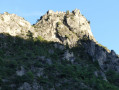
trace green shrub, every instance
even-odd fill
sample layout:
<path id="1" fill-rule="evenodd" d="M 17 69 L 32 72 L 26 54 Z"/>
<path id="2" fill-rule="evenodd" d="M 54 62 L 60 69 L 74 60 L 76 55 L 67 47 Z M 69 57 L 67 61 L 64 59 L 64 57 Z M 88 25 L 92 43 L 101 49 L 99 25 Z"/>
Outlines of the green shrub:
<path id="1" fill-rule="evenodd" d="M 71 19 L 74 20 L 74 17 L 72 16 L 71 15 Z"/>
<path id="2" fill-rule="evenodd" d="M 109 82 L 117 86 L 119 86 L 119 80 L 118 82 L 119 77 L 119 73 L 114 72 L 116 71 L 110 70 L 109 71 L 108 70 L 106 74 L 108 81 L 109 79 Z"/>
<path id="3" fill-rule="evenodd" d="M 69 9 L 68 11 L 67 9 L 66 14 L 69 15 L 70 13 Z"/>
<path id="4" fill-rule="evenodd" d="M 65 37 L 69 39 L 69 35 L 65 35 Z"/>
<path id="5" fill-rule="evenodd" d="M 33 38 L 33 33 L 30 31 L 28 31 L 27 35 L 30 39 Z"/>
<path id="6" fill-rule="evenodd" d="M 81 33 L 84 33 L 82 30 Z"/>
<path id="7" fill-rule="evenodd" d="M 0 87 L 3 82 L 1 76 L 0 77 Z"/>
<path id="8" fill-rule="evenodd" d="M 31 80 L 29 81 L 33 81 L 34 77 L 34 76 L 33 72 L 29 71 L 26 73 L 26 74 L 28 78 L 29 79 Z"/>
<path id="9" fill-rule="evenodd" d="M 90 24 L 90 21 L 88 21 L 88 24 Z"/>
<path id="10" fill-rule="evenodd" d="M 106 47 L 100 44 L 98 44 L 99 46 L 104 48 L 104 49 L 108 51 L 110 50 Z"/>
<path id="11" fill-rule="evenodd" d="M 48 79 L 41 76 L 39 77 L 37 77 L 38 82 L 43 84 L 47 84 L 49 82 Z"/>
<path id="12" fill-rule="evenodd" d="M 61 22 L 57 22 L 57 26 L 61 25 Z"/>
<path id="13" fill-rule="evenodd" d="M 36 39 L 36 41 L 44 42 L 43 41 L 45 40 L 40 36 L 39 35 Z"/>

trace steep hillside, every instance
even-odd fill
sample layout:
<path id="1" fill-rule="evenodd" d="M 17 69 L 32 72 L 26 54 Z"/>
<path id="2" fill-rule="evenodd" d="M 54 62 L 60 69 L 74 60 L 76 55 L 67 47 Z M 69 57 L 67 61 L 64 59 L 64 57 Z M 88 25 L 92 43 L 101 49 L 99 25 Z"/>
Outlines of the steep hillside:
<path id="1" fill-rule="evenodd" d="M 36 24 L 32 26 L 26 21 L 22 18 L 14 14 L 5 13 L 0 15 L 0 90 L 119 90 L 119 58 L 117 54 L 113 50 L 109 50 L 105 47 L 99 44 L 95 39 L 91 31 L 90 27 L 90 23 L 77 9 L 71 12 L 68 11 L 64 12 L 54 12 L 50 10 L 43 16 L 38 20 Z"/>

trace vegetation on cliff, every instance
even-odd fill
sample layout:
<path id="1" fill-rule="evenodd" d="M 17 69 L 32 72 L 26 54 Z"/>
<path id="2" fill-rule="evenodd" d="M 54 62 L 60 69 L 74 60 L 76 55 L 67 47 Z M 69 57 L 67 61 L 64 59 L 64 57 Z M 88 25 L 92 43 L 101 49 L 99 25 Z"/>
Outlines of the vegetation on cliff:
<path id="1" fill-rule="evenodd" d="M 0 90 L 119 90 L 119 58 L 117 54 L 113 50 L 109 50 L 105 47 L 99 44 L 95 39 L 92 34 L 89 23 L 85 17 L 77 9 L 71 12 L 67 11 L 68 12 L 54 12 L 51 10 L 49 11 L 43 16 L 39 20 L 36 24 L 32 26 L 26 21 L 24 19 L 13 14 L 12 15 L 8 13 L 0 14 L 0 26 L 1 24 L 0 31 L 1 31 L 0 36 Z"/>

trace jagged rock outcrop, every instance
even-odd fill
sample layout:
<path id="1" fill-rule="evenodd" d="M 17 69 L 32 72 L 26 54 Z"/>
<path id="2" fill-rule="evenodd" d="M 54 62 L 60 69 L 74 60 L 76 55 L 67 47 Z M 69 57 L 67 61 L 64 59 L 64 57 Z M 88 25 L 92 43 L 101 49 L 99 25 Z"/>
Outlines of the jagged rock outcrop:
<path id="1" fill-rule="evenodd" d="M 40 36 L 41 36 L 45 39 L 49 41 L 58 42 L 63 43 L 61 44 L 67 45 L 67 44 L 72 47 L 76 45 L 80 38 L 81 39 L 86 38 L 91 40 L 96 41 L 95 38 L 94 38 L 90 28 L 90 24 L 85 17 L 81 14 L 79 10 L 75 9 L 74 11 L 70 12 L 69 11 L 65 12 L 55 12 L 51 10 L 50 10 L 43 16 L 41 18 L 35 25 L 36 30 Z"/>
<path id="2" fill-rule="evenodd" d="M 9 14 L 8 12 L 4 12 L 4 14 L 0 14 L 0 33 L 6 33 L 11 35 L 12 36 L 17 36 L 25 38 L 27 38 L 27 36 L 30 30 L 31 33 L 32 31 L 33 33 L 34 29 L 28 21 L 24 20 L 25 19 L 14 14 Z M 34 33 L 35 35 L 35 32 Z"/>
<path id="3" fill-rule="evenodd" d="M 111 50 L 111 51 L 106 48 L 106 47 L 99 45 L 99 44 L 92 41 L 88 41 L 85 43 L 83 43 L 83 47 L 84 46 L 86 51 L 92 58 L 93 62 L 98 62 L 99 65 L 102 70 L 102 71 L 107 72 L 105 71 L 111 70 L 119 72 L 119 56 L 113 51 L 115 50 Z"/>
<path id="4" fill-rule="evenodd" d="M 79 10 L 75 9 L 74 11 L 70 12 L 69 11 L 65 12 L 55 12 L 51 10 L 50 10 L 43 16 L 41 18 L 34 26 L 34 27 L 30 25 L 30 23 L 24 20 L 25 19 L 14 14 L 10 14 L 6 12 L 4 14 L 0 14 L 0 33 L 7 33 L 11 35 L 12 36 L 17 36 L 25 38 L 27 38 L 29 34 L 32 34 L 32 37 L 42 36 L 45 40 L 50 41 L 62 43 L 62 44 L 72 46 L 70 47 L 76 46 L 77 42 L 81 39 L 86 38 L 91 40 L 96 41 L 95 38 L 94 38 L 90 28 L 90 24 L 85 17 L 81 14 Z"/>

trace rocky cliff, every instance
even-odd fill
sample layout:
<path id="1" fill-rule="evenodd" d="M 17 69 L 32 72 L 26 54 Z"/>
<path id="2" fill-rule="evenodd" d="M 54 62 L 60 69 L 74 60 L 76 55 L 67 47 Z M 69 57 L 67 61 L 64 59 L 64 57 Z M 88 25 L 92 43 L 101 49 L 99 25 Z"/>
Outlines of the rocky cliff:
<path id="1" fill-rule="evenodd" d="M 72 47 L 76 45 L 78 41 L 85 38 L 85 39 L 89 39 L 94 41 L 95 43 L 96 41 L 91 31 L 90 26 L 90 21 L 89 21 L 81 14 L 79 10 L 75 9 L 74 11 L 70 12 L 69 11 L 65 12 L 55 12 L 51 10 L 50 10 L 43 16 L 39 19 L 35 25 L 31 26 L 29 22 L 25 21 L 24 18 L 18 16 L 14 14 L 10 14 L 6 12 L 4 14 L 0 14 L 0 33 L 7 33 L 11 35 L 12 36 L 17 36 L 21 37 L 26 38 L 28 33 L 32 33 L 33 37 L 35 37 L 42 36 L 45 40 L 50 41 L 62 43 L 63 45 L 67 45 L 67 44 Z"/>
<path id="2" fill-rule="evenodd" d="M 59 42 L 65 45 L 67 44 L 72 47 L 73 46 L 75 46 L 80 39 L 86 38 L 91 40 L 96 41 L 91 31 L 90 26 L 90 22 L 81 14 L 79 10 L 75 9 L 74 11 L 70 12 L 69 11 L 63 12 L 55 12 L 51 10 L 48 11 L 47 14 L 46 14 L 40 18 L 40 20 L 35 24 L 35 28 L 36 28 L 40 36 L 41 36 L 45 39 L 49 41 L 52 41 Z"/>
<path id="3" fill-rule="evenodd" d="M 81 13 L 78 9 L 73 10 L 75 11 L 69 12 L 70 11 L 62 12 L 55 12 L 51 10 L 50 10 L 43 16 L 40 19 L 34 26 L 36 30 L 37 30 L 39 35 L 43 37 L 45 40 L 49 41 L 58 42 L 64 45 L 69 45 L 69 47 L 74 47 L 78 45 L 83 44 L 84 47 L 86 51 L 93 59 L 93 61 L 98 61 L 98 62 L 100 66 L 103 71 L 110 69 L 112 69 L 118 71 L 119 69 L 118 67 L 119 63 L 119 58 L 113 50 L 111 51 L 109 50 L 105 47 L 99 44 L 98 44 L 93 35 L 90 28 L 90 23 Z M 82 42 L 83 41 L 85 42 Z"/>
<path id="4" fill-rule="evenodd" d="M 119 80 L 118 82 L 119 74 L 119 57 L 112 49 L 111 51 L 97 42 L 92 33 L 90 27 L 90 23 L 81 13 L 77 8 L 71 12 L 68 11 L 64 12 L 55 12 L 50 10 L 38 20 L 36 24 L 32 25 L 21 17 L 14 14 L 10 14 L 6 12 L 4 14 L 0 14 L 0 90 L 56 90 L 109 90 L 107 89 L 114 90 L 119 90 Z"/>
<path id="5" fill-rule="evenodd" d="M 7 12 L 2 13 L 4 14 L 0 14 L 0 33 L 6 33 L 11 35 L 12 36 L 17 36 L 21 37 L 26 38 L 29 31 L 32 32 L 34 31 L 34 29 L 28 21 L 24 20 L 25 19 L 14 14 L 10 14 Z M 35 35 L 35 32 L 34 33 Z"/>

